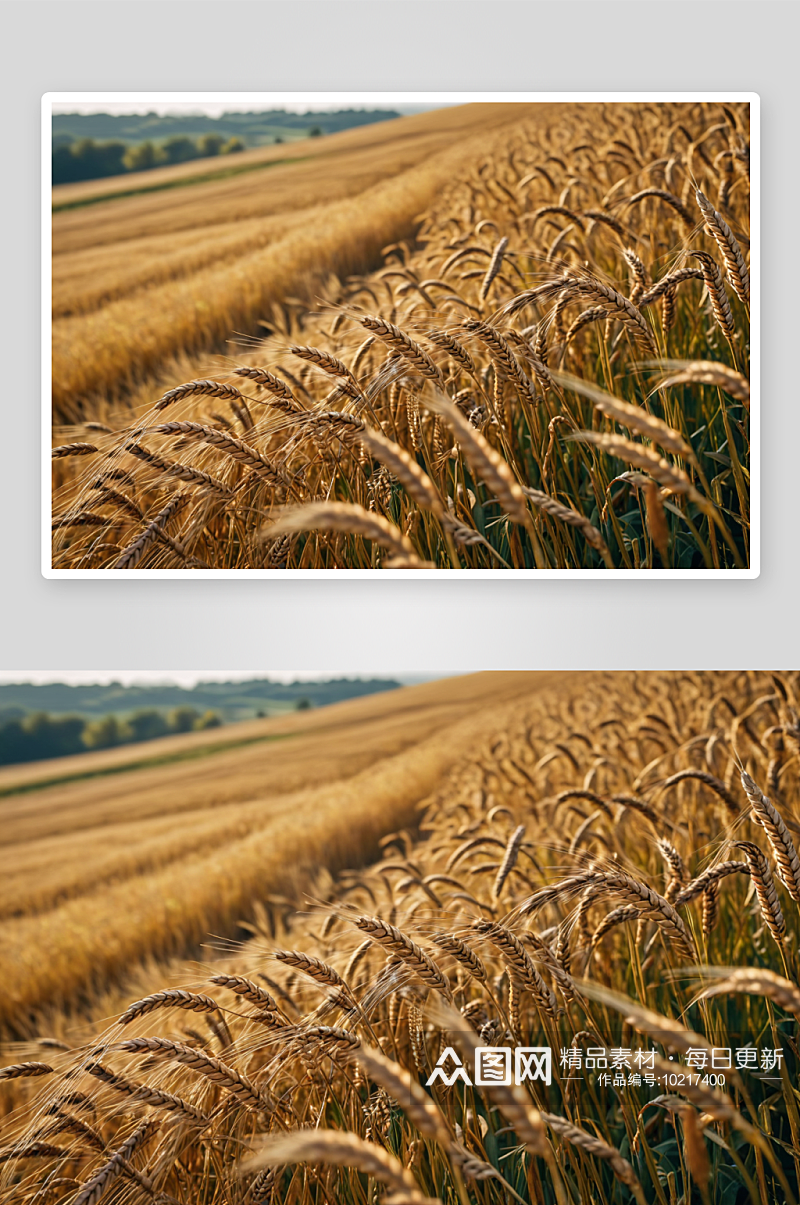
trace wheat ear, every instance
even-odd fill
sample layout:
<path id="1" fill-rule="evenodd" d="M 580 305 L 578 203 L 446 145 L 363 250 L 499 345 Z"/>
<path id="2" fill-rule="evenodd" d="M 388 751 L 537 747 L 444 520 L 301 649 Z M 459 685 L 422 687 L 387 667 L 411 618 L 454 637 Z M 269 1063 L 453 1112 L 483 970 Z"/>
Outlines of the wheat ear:
<path id="1" fill-rule="evenodd" d="M 571 437 L 577 441 L 593 444 L 609 455 L 622 460 L 648 473 L 662 486 L 677 494 L 684 494 L 702 510 L 707 514 L 712 508 L 712 504 L 698 492 L 685 472 L 662 457 L 645 445 L 636 443 L 617 435 L 590 431 L 578 431 Z"/>
<path id="2" fill-rule="evenodd" d="M 658 388 L 665 388 L 678 384 L 707 384 L 716 386 L 750 407 L 750 382 L 740 373 L 721 362 L 705 361 L 662 360 L 651 363 L 677 370 L 662 377 L 658 384 Z"/>
<path id="3" fill-rule="evenodd" d="M 759 902 L 763 919 L 777 943 L 781 945 L 785 937 L 786 927 L 773 877 L 767 860 L 762 851 L 752 842 L 738 841 L 734 844 L 742 850 L 748 863 L 751 877 Z"/>
<path id="4" fill-rule="evenodd" d="M 737 968 L 722 981 L 706 989 L 703 993 L 704 997 L 740 992 L 769 998 L 786 1011 L 800 1018 L 800 990 L 795 984 L 767 969 L 761 968 Z"/>
<path id="5" fill-rule="evenodd" d="M 355 1168 L 399 1191 L 418 1192 L 416 1183 L 411 1175 L 393 1155 L 373 1143 L 365 1142 L 356 1135 L 346 1131 L 318 1129 L 305 1129 L 268 1139 L 258 1150 L 241 1164 L 242 1173 L 251 1173 L 270 1165 L 283 1165 L 299 1163 L 328 1165 Z"/>
<path id="6" fill-rule="evenodd" d="M 270 1098 L 261 1093 L 245 1076 L 219 1060 L 195 1048 L 160 1037 L 144 1037 L 130 1040 L 119 1044 L 119 1050 L 131 1053 L 150 1053 L 172 1059 L 196 1071 L 212 1082 L 226 1089 L 243 1104 L 250 1108 L 261 1109 L 272 1107 Z"/>
<path id="7" fill-rule="evenodd" d="M 88 1181 L 83 1184 L 80 1192 L 73 1199 L 71 1205 L 95 1205 L 102 1197 L 112 1182 L 129 1169 L 129 1159 L 135 1152 L 150 1136 L 157 1126 L 152 1120 L 148 1120 L 139 1127 L 111 1156 Z M 153 1187 L 146 1181 L 151 1193 Z"/>
<path id="8" fill-rule="evenodd" d="M 29 1061 L 0 1067 L 0 1081 L 21 1078 L 39 1077 L 54 1072 L 53 1067 L 43 1062 Z"/>
<path id="9" fill-rule="evenodd" d="M 765 830 L 777 862 L 779 877 L 794 901 L 800 904 L 800 862 L 793 841 L 781 816 L 774 804 L 767 798 L 747 772 L 742 771 L 740 776 L 743 787 L 751 805 L 753 816 Z"/>
<path id="10" fill-rule="evenodd" d="M 496 245 L 493 251 L 489 266 L 482 282 L 479 294 L 480 300 L 484 301 L 488 295 L 491 285 L 501 268 L 503 259 L 509 242 L 508 237 L 502 237 Z"/>
<path id="11" fill-rule="evenodd" d="M 746 305 L 750 305 L 750 282 L 749 273 L 739 244 L 730 228 L 721 215 L 712 205 L 698 187 L 695 194 L 698 205 L 703 215 L 707 229 L 717 244 L 725 262 L 728 278 L 739 299 Z"/>
<path id="12" fill-rule="evenodd" d="M 590 1154 L 608 1162 L 617 1178 L 630 1189 L 641 1205 L 646 1205 L 646 1200 L 640 1183 L 631 1165 L 621 1154 L 618 1149 L 571 1123 L 566 1118 L 542 1111 L 541 1116 L 546 1125 L 561 1137 Z"/>
<path id="13" fill-rule="evenodd" d="M 494 900 L 498 900 L 504 884 L 515 865 L 519 854 L 520 848 L 526 829 L 524 825 L 519 825 L 512 834 L 508 841 L 493 887 L 492 894 Z"/>
<path id="14" fill-rule="evenodd" d="M 692 455 L 692 449 L 681 434 L 662 420 L 650 414 L 641 407 L 622 401 L 589 382 L 568 374 L 554 374 L 555 381 L 564 388 L 588 398 L 601 413 L 628 428 L 651 439 L 669 452 L 686 457 Z"/>
<path id="15" fill-rule="evenodd" d="M 119 1024 L 126 1025 L 137 1018 L 147 1014 L 157 1009 L 174 1007 L 197 1012 L 206 1012 L 217 1011 L 219 1006 L 213 999 L 205 995 L 192 993 L 181 989 L 167 989 L 141 999 L 131 1004 L 119 1018 Z"/>
<path id="16" fill-rule="evenodd" d="M 411 968 L 422 981 L 449 999 L 451 993 L 450 986 L 445 976 L 431 958 L 408 936 L 392 925 L 376 917 L 362 916 L 355 920 L 356 926 L 373 941 L 389 949 Z"/>
<path id="17" fill-rule="evenodd" d="M 164 535 L 164 528 L 189 502 L 189 494 L 177 494 L 169 500 L 163 508 L 145 528 L 135 540 L 124 548 L 114 565 L 115 569 L 131 569 L 135 568 L 149 545 Z"/>
<path id="18" fill-rule="evenodd" d="M 344 532 L 372 540 L 388 549 L 397 557 L 418 560 L 412 542 L 398 527 L 379 515 L 369 512 L 359 505 L 334 502 L 314 502 L 303 506 L 283 511 L 278 520 L 267 529 L 270 536 L 284 533 L 317 530 Z"/>
<path id="19" fill-rule="evenodd" d="M 51 452 L 51 457 L 54 459 L 73 456 L 83 456 L 95 453 L 99 450 L 96 446 L 89 443 L 83 443 L 77 442 L 54 447 Z"/>
<path id="20" fill-rule="evenodd" d="M 523 491 L 506 462 L 485 439 L 463 416 L 457 407 L 441 393 L 435 393 L 432 397 L 427 396 L 423 399 L 426 406 L 441 416 L 458 440 L 471 467 L 500 502 L 504 510 L 515 522 L 525 525 L 531 523 Z"/>
<path id="21" fill-rule="evenodd" d="M 376 431 L 366 429 L 361 436 L 361 441 L 366 449 L 389 470 L 400 482 L 411 498 L 420 506 L 428 509 L 440 519 L 445 517 L 445 509 L 443 499 L 433 482 L 412 456 L 403 448 Z"/>
<path id="22" fill-rule="evenodd" d="M 113 1089 L 151 1107 L 162 1108 L 183 1114 L 192 1121 L 204 1124 L 209 1119 L 202 1112 L 181 1098 L 165 1091 L 132 1081 L 112 1071 L 98 1062 L 93 1062 L 86 1065 L 84 1069 L 90 1074 Z"/>

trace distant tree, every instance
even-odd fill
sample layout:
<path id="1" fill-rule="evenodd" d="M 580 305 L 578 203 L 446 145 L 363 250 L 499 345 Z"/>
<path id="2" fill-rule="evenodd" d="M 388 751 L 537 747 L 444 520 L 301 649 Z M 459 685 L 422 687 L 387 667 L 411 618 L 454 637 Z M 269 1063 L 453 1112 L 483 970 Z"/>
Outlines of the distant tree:
<path id="1" fill-rule="evenodd" d="M 279 135 L 276 135 L 274 139 L 274 143 L 277 144 L 282 144 L 284 141 L 283 137 Z"/>
<path id="2" fill-rule="evenodd" d="M 256 718 L 265 718 L 267 714 L 263 709 L 258 709 L 256 712 Z"/>
<path id="3" fill-rule="evenodd" d="M 312 704 L 310 700 L 306 697 L 302 697 L 298 699 L 295 705 L 295 709 L 299 711 L 307 710 L 312 708 Z"/>
<path id="4" fill-rule="evenodd" d="M 88 178 L 108 176 L 119 174 L 123 171 L 123 159 L 126 148 L 125 144 L 121 142 L 96 143 L 92 138 L 84 138 L 73 144 L 71 150 L 84 172 L 83 178 Z"/>
<path id="5" fill-rule="evenodd" d="M 28 755 L 28 743 L 21 720 L 11 720 L 0 726 L 0 764 L 6 765 L 29 760 Z"/>
<path id="6" fill-rule="evenodd" d="M 198 157 L 198 146 L 191 138 L 184 136 L 173 136 L 165 141 L 161 148 L 168 163 L 172 164 L 189 161 Z"/>
<path id="7" fill-rule="evenodd" d="M 79 181 L 121 174 L 124 170 L 123 159 L 127 149 L 125 144 L 121 142 L 96 143 L 92 138 L 84 138 L 67 146 L 59 146 L 54 149 L 52 157 L 53 184 Z"/>
<path id="8" fill-rule="evenodd" d="M 240 138 L 233 136 L 223 146 L 220 153 L 227 154 L 237 153 L 245 150 L 245 144 Z"/>
<path id="9" fill-rule="evenodd" d="M 69 755 L 83 750 L 82 735 L 85 721 L 80 717 L 69 716 L 55 718 L 44 712 L 37 712 L 21 720 L 10 720 L 0 726 L 0 764 L 9 764 Z"/>
<path id="10" fill-rule="evenodd" d="M 114 747 L 126 743 L 130 738 L 130 730 L 115 715 L 109 715 L 86 724 L 83 733 L 83 742 L 88 749 L 100 749 Z"/>
<path id="11" fill-rule="evenodd" d="M 82 738 L 85 722 L 81 717 L 52 717 L 46 713 L 39 712 L 27 717 L 23 722 L 23 730 L 27 737 L 28 756 L 34 759 L 65 756 L 78 752 L 82 749 Z"/>
<path id="12" fill-rule="evenodd" d="M 128 721 L 132 741 L 141 741 L 159 738 L 167 734 L 169 730 L 167 722 L 162 713 L 155 709 L 143 709 L 133 714 Z"/>
<path id="13" fill-rule="evenodd" d="M 225 143 L 224 137 L 216 133 L 207 133 L 200 138 L 198 142 L 198 149 L 201 157 L 209 157 L 219 155 Z"/>
<path id="14" fill-rule="evenodd" d="M 137 171 L 151 169 L 163 160 L 153 142 L 148 140 L 137 145 L 128 147 L 123 158 L 123 164 L 128 171 Z"/>
<path id="15" fill-rule="evenodd" d="M 318 137 L 322 136 L 323 132 L 320 126 L 312 126 L 309 131 L 309 137 Z"/>
<path id="16" fill-rule="evenodd" d="M 222 726 L 222 722 L 218 714 L 211 710 L 208 710 L 195 721 L 194 725 L 194 729 L 198 731 L 210 730 Z"/>
<path id="17" fill-rule="evenodd" d="M 200 713 L 195 708 L 187 706 L 183 706 L 177 708 L 171 712 L 168 718 L 169 731 L 176 733 L 183 733 L 192 731 L 196 722 L 200 717 Z"/>

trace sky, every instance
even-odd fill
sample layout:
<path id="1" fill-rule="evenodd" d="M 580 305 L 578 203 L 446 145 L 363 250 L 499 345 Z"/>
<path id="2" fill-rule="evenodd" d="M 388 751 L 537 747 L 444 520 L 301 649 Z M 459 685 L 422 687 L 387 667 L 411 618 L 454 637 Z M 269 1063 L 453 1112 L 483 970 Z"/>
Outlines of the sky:
<path id="1" fill-rule="evenodd" d="M 15 683 L 31 683 L 104 684 L 119 682 L 125 685 L 142 683 L 175 684 L 191 689 L 197 682 L 226 682 L 268 678 L 279 682 L 306 681 L 322 681 L 341 678 L 369 678 L 392 679 L 407 685 L 454 675 L 450 672 L 396 672 L 388 670 L 371 670 L 367 673 L 350 671 L 286 670 L 250 669 L 221 671 L 197 670 L 77 670 L 67 671 L 55 670 L 13 671 L 0 670 L 0 684 Z"/>

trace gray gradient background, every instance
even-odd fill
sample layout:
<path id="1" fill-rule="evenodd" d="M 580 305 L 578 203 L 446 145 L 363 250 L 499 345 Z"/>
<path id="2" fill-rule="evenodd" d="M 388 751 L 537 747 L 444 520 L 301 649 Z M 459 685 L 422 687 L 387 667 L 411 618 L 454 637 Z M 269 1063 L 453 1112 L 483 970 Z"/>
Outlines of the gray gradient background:
<path id="1" fill-rule="evenodd" d="M 3 523 L 0 668 L 19 670 L 43 668 L 243 669 L 270 664 L 368 673 L 390 663 L 395 671 L 518 668 L 798 667 L 797 477 L 800 440 L 795 226 L 798 198 L 797 3 L 581 2 L 313 2 L 55 2 L 0 2 L 5 180 L 0 195 L 4 287 L 0 290 L 5 424 L 0 483 Z M 763 276 L 762 573 L 753 581 L 533 580 L 428 581 L 326 580 L 45 581 L 40 575 L 39 414 L 39 99 L 46 90 L 363 90 L 747 90 L 761 94 Z"/>

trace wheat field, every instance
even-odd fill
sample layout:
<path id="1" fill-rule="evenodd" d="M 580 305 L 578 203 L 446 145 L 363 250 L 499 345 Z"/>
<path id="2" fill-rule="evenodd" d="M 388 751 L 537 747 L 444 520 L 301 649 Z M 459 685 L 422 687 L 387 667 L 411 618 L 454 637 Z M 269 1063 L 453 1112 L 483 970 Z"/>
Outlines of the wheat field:
<path id="1" fill-rule="evenodd" d="M 297 894 L 317 866 L 331 867 L 370 857 L 387 825 L 405 825 L 451 759 L 464 750 L 486 723 L 487 709 L 528 690 L 538 676 L 509 673 L 435 682 L 280 718 L 242 722 L 207 734 L 188 734 L 100 752 L 0 769 L 0 926 L 0 1032 L 57 999 L 77 1005 L 140 958 L 185 954 L 212 932 L 231 931 L 267 879 L 272 894 Z"/>
<path id="2" fill-rule="evenodd" d="M 204 960 L 141 969 L 136 996 L 97 995 L 93 1025 L 56 1014 L 7 1045 L 0 1085 L 4 1201 L 79 1204 L 152 1200 L 209 1205 L 365 1205 L 642 1203 L 669 1205 L 797 1202 L 798 1195 L 798 969 L 800 681 L 796 672 L 517 674 L 458 680 L 472 714 L 470 740 L 456 742 L 445 724 L 438 735 L 449 751 L 393 832 L 398 812 L 385 807 L 379 855 L 370 863 L 337 861 L 292 899 L 253 881 L 250 937 L 212 943 Z M 470 1066 L 476 1047 L 552 1049 L 552 1083 L 476 1084 L 432 1076 L 441 1057 Z M 603 1075 L 580 1062 L 592 1050 L 624 1057 L 649 1052 L 652 1075 Z M 711 1057 L 726 1049 L 737 1058 L 723 1075 L 708 1073 Z M 123 912 L 117 927 L 129 929 L 136 918 Z"/>
<path id="3" fill-rule="evenodd" d="M 56 213 L 54 346 L 53 567 L 69 569 L 743 569 L 750 565 L 749 211 L 750 207 L 748 105 L 685 104 L 473 105 L 424 115 L 430 131 L 446 120 L 450 139 L 400 173 L 384 178 L 407 119 L 386 126 L 397 138 L 381 147 L 378 126 L 357 154 L 279 165 L 233 179 Z M 335 199 L 295 213 L 291 204 L 306 177 L 318 187 L 328 167 Z M 232 334 L 261 315 L 266 338 Z M 353 194 L 367 164 L 372 173 L 366 190 Z M 384 266 L 366 272 L 364 265 L 382 254 Z M 228 356 L 210 354 L 228 338 Z"/>
<path id="4" fill-rule="evenodd" d="M 132 386 L 153 389 L 152 369 L 163 371 L 171 356 L 215 350 L 238 331 L 270 316 L 270 306 L 292 297 L 310 305 L 332 277 L 359 272 L 376 260 L 384 243 L 413 234 L 414 220 L 461 163 L 477 153 L 482 141 L 513 120 L 510 106 L 477 105 L 423 114 L 281 147 L 260 148 L 237 156 L 235 174 L 214 159 L 206 179 L 197 184 L 198 163 L 183 164 L 138 175 L 133 184 L 143 190 L 128 197 L 132 177 L 55 186 L 53 190 L 52 255 L 53 313 L 53 400 L 55 420 L 102 417 L 97 410 L 125 397 Z"/>

